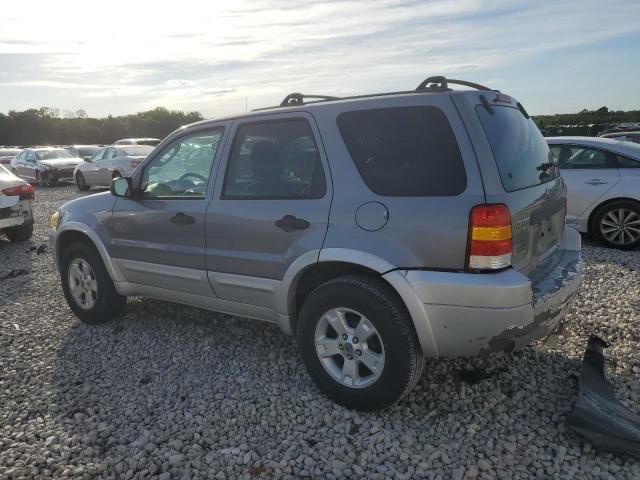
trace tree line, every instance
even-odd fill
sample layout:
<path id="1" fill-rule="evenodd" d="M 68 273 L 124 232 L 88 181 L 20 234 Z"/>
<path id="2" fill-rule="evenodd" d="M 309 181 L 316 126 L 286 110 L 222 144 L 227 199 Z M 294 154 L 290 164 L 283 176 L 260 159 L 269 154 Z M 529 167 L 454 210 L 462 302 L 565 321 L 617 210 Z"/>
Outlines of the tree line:
<path id="1" fill-rule="evenodd" d="M 178 127 L 204 119 L 199 112 L 187 112 L 172 110 L 160 107 L 151 110 L 123 116 L 110 116 L 103 118 L 89 118 L 84 110 L 61 112 L 57 109 L 46 107 L 36 109 L 31 109 L 19 112 L 13 110 L 5 114 L 0 113 L 0 145 L 30 146 L 37 145 L 103 144 L 110 144 L 121 138 L 136 137 L 150 137 L 163 138 Z"/>
<path id="2" fill-rule="evenodd" d="M 613 111 L 604 106 L 596 110 L 592 110 L 584 109 L 577 113 L 546 115 L 533 116 L 534 120 L 540 129 L 553 134 L 561 133 L 566 135 L 570 134 L 575 135 L 596 135 L 602 131 L 622 123 L 635 123 L 640 122 L 640 110 L 620 111 Z"/>

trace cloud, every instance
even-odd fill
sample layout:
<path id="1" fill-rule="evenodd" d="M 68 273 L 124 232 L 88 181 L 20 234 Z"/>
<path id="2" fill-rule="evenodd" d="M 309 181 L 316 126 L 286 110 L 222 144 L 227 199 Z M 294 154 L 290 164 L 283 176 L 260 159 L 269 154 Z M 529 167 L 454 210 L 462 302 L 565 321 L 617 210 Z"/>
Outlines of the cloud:
<path id="1" fill-rule="evenodd" d="M 169 12 L 119 0 L 113 0 L 109 10 L 101 13 L 101 25 L 119 25 L 96 36 L 90 5 L 79 4 L 74 10 L 63 10 L 42 1 L 37 18 L 32 15 L 33 5 L 21 2 L 12 7 L 10 21 L 0 13 L 0 111 L 18 108 L 45 97 L 57 100 L 60 108 L 84 108 L 96 114 L 133 112 L 148 104 L 202 109 L 205 114 L 227 113 L 244 107 L 245 96 L 256 106 L 271 104 L 293 90 L 342 95 L 412 88 L 427 76 L 440 74 L 461 75 L 471 80 L 498 78 L 508 87 L 509 69 L 537 56 L 551 55 L 570 47 L 591 45 L 619 36 L 640 32 L 636 19 L 640 13 L 640 3 L 612 0 L 605 5 L 594 0 L 554 2 L 459 0 L 410 1 L 392 0 L 369 1 L 257 0 L 234 2 L 232 6 L 218 4 L 212 9 L 205 1 L 183 0 L 180 8 Z M 52 36 L 51 24 L 75 25 L 71 28 L 58 29 Z M 125 8 L 129 15 L 123 19 L 119 13 Z"/>

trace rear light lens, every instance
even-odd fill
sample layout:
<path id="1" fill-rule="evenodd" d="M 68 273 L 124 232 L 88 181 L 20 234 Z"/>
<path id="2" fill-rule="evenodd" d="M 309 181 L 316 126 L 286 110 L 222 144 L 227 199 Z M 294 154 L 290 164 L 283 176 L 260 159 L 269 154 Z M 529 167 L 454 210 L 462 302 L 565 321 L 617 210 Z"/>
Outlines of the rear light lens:
<path id="1" fill-rule="evenodd" d="M 20 185 L 2 190 L 2 193 L 7 196 L 20 196 L 20 199 L 34 199 L 34 191 L 33 187 L 29 184 Z"/>
<path id="2" fill-rule="evenodd" d="M 469 242 L 467 266 L 469 270 L 494 270 L 501 269 L 511 266 L 512 258 L 512 232 L 510 212 L 505 204 L 485 204 L 476 206 L 471 211 L 469 225 Z"/>

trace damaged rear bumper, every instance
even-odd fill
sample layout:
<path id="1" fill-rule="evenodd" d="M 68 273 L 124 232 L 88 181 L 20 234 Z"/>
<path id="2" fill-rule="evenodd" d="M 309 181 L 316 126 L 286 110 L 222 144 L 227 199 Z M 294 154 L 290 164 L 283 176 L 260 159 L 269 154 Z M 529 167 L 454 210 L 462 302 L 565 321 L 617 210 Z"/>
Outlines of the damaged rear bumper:
<path id="1" fill-rule="evenodd" d="M 573 409 L 567 420 L 567 426 L 574 431 L 590 440 L 596 446 L 613 451 L 632 455 L 640 457 L 640 417 L 632 412 L 616 399 L 609 387 L 605 377 L 603 348 L 608 346 L 607 342 L 597 337 L 593 336 L 589 338 L 583 361 L 579 385 L 579 394 Z"/>
<path id="2" fill-rule="evenodd" d="M 484 274 L 420 271 L 404 271 L 405 278 L 424 306 L 424 314 L 421 319 L 412 312 L 413 319 L 425 353 L 429 355 L 448 356 L 467 356 L 482 355 L 500 351 L 508 352 L 524 347 L 533 341 L 547 336 L 556 328 L 577 293 L 582 277 L 581 240 L 577 231 L 566 227 L 564 241 L 551 268 L 537 273 L 530 278 L 514 269 L 508 269 L 501 272 Z"/>

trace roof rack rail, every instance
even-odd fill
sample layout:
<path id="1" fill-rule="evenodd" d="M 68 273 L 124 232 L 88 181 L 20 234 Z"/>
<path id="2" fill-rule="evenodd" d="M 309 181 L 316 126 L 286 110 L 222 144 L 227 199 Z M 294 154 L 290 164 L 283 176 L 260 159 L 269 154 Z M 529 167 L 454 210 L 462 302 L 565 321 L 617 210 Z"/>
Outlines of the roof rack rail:
<path id="1" fill-rule="evenodd" d="M 323 95 L 309 95 L 298 93 L 292 93 L 287 95 L 281 103 L 280 106 L 296 106 L 305 104 L 305 99 L 331 100 L 336 100 L 340 98 L 336 97 Z"/>
<path id="2" fill-rule="evenodd" d="M 462 80 L 448 79 L 443 76 L 432 76 L 434 77 L 429 77 L 419 84 L 415 91 L 430 90 L 450 90 L 448 85 L 453 84 L 465 86 L 484 91 L 496 91 L 498 90 L 493 90 L 485 86 L 475 83 Z"/>

